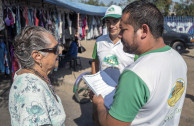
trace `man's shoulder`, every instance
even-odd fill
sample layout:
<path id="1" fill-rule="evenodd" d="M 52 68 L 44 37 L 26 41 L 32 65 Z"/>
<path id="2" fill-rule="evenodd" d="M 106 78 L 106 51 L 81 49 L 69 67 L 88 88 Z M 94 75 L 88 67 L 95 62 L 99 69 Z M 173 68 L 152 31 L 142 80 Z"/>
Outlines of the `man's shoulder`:
<path id="1" fill-rule="evenodd" d="M 109 36 L 108 35 L 107 33 L 106 35 L 102 35 L 96 39 L 96 42 L 107 41 Z"/>

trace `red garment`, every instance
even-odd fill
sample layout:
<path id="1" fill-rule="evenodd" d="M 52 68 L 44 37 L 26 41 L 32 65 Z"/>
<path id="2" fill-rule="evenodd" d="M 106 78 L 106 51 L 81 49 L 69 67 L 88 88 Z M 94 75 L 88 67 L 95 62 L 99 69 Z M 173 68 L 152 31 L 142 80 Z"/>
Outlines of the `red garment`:
<path id="1" fill-rule="evenodd" d="M 36 8 L 35 11 L 35 25 L 38 26 L 39 22 L 39 20 L 36 16 Z"/>
<path id="2" fill-rule="evenodd" d="M 9 18 L 11 22 L 10 21 L 10 25 L 14 25 L 14 20 L 11 10 L 8 11 Z"/>
<path id="3" fill-rule="evenodd" d="M 29 25 L 28 16 L 27 7 L 25 7 L 25 13 L 26 25 L 28 26 Z"/>
<path id="4" fill-rule="evenodd" d="M 19 68 L 19 66 L 16 58 L 13 56 L 13 57 L 12 61 L 13 59 L 12 64 L 12 71 L 13 69 L 12 76 L 12 80 L 13 80 L 15 73 Z"/>

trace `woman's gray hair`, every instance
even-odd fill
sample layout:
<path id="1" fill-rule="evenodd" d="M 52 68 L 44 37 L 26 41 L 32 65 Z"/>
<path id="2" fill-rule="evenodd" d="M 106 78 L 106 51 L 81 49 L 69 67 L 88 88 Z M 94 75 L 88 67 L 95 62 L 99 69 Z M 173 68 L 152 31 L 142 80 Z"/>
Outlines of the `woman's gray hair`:
<path id="1" fill-rule="evenodd" d="M 14 53 L 17 58 L 18 58 L 19 62 L 20 63 L 22 68 L 31 68 L 34 64 L 35 62 L 31 54 L 34 50 L 38 50 L 47 48 L 51 43 L 47 38 L 46 39 L 44 33 L 47 33 L 52 34 L 44 28 L 43 27 L 33 26 L 28 26 L 24 28 L 19 35 L 16 36 L 13 43 L 14 49 Z M 45 53 L 41 52 L 41 54 L 45 55 Z"/>

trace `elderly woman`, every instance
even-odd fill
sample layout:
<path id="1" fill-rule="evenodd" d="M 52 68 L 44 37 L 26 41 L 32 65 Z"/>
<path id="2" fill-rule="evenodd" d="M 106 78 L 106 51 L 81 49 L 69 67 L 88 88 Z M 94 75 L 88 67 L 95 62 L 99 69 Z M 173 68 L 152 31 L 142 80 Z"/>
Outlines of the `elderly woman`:
<path id="1" fill-rule="evenodd" d="M 15 38 L 14 45 L 15 54 L 21 66 L 20 70 L 16 72 L 9 96 L 9 109 L 11 117 L 11 125 L 18 125 L 22 126 L 26 125 L 37 126 L 44 125 L 49 126 L 47 125 L 58 126 L 63 126 L 65 121 L 66 116 L 60 99 L 55 93 L 53 89 L 50 81 L 47 75 L 58 65 L 58 56 L 59 54 L 58 43 L 50 32 L 41 27 L 31 26 L 33 27 L 25 27 L 21 33 Z"/>

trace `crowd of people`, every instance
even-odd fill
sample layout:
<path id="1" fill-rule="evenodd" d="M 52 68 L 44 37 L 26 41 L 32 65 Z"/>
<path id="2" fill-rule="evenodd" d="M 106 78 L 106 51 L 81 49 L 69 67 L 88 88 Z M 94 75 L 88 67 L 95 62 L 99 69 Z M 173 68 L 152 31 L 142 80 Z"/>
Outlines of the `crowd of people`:
<path id="1" fill-rule="evenodd" d="M 93 118 L 95 126 L 127 126 L 131 125 L 138 126 L 178 126 L 186 92 L 187 82 L 187 66 L 180 54 L 170 47 L 165 45 L 162 37 L 163 29 L 163 17 L 161 13 L 155 5 L 151 3 L 142 1 L 136 1 L 127 5 L 123 10 L 120 6 L 113 5 L 108 8 L 102 20 L 105 20 L 108 30 L 108 34 L 99 37 L 96 41 L 93 52 L 92 72 L 93 74 L 103 70 L 117 83 L 117 87 L 111 107 L 108 110 L 104 105 L 104 100 L 101 95 L 97 96 L 91 92 L 90 97 L 93 103 Z M 12 125 L 20 125 L 65 126 L 66 115 L 61 101 L 55 92 L 49 79 L 48 75 L 52 70 L 58 66 L 59 56 L 62 52 L 59 48 L 58 43 L 52 33 L 41 27 L 35 26 L 28 26 L 23 29 L 21 33 L 15 37 L 14 44 L 14 52 L 20 64 L 21 68 L 15 73 L 13 82 L 9 96 L 9 109 Z M 72 47 L 77 45 L 77 40 L 72 45 Z"/>

